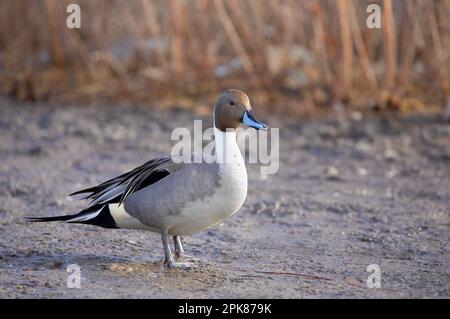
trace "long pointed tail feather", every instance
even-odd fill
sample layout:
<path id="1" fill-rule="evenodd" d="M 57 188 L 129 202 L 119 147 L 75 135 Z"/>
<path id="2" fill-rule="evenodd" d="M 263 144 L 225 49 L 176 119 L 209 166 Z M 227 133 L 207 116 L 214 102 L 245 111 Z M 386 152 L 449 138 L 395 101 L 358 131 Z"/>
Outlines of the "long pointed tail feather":
<path id="1" fill-rule="evenodd" d="M 76 214 L 72 215 L 67 215 L 47 217 L 26 217 L 26 220 L 30 222 L 47 222 L 60 221 L 68 223 L 77 223 L 94 225 L 106 228 L 118 228 L 113 218 L 110 213 L 109 207 L 108 203 L 104 205 L 94 205 Z"/>
<path id="2" fill-rule="evenodd" d="M 26 221 L 33 222 L 43 222 L 62 221 L 66 221 L 72 218 L 74 216 L 70 215 L 66 215 L 64 216 L 43 217 L 25 217 Z"/>

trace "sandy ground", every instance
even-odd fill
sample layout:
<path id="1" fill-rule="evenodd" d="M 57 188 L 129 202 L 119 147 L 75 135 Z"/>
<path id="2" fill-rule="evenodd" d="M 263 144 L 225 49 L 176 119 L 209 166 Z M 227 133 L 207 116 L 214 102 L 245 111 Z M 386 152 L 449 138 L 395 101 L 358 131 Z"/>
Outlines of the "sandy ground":
<path id="1" fill-rule="evenodd" d="M 71 213 L 83 207 L 83 202 L 66 200 L 66 195 L 82 187 L 87 187 L 123 172 L 157 155 L 168 154 L 171 148 L 170 133 L 173 128 L 181 126 L 192 128 L 195 115 L 179 110 L 158 112 L 142 107 L 106 107 L 34 105 L 23 105 L 0 99 L 0 298 L 81 298 L 85 297 L 191 298 L 246 297 L 301 298 L 450 297 L 450 220 L 450 125 L 442 122 L 437 115 L 362 119 L 336 116 L 316 121 L 280 121 L 272 118 L 267 121 L 272 127 L 281 127 L 280 172 L 262 181 L 257 165 L 249 165 L 249 193 L 244 208 L 221 224 L 207 231 L 184 239 L 185 250 L 200 259 L 192 270 L 167 270 L 162 267 L 162 248 L 159 235 L 147 232 L 102 229 L 91 226 L 54 223 L 30 224 L 24 221 L 24 216 L 42 216 Z M 81 268 L 81 289 L 69 289 L 66 285 L 68 264 L 78 264 Z M 366 283 L 370 263 L 381 267 L 381 288 L 368 288 Z"/>

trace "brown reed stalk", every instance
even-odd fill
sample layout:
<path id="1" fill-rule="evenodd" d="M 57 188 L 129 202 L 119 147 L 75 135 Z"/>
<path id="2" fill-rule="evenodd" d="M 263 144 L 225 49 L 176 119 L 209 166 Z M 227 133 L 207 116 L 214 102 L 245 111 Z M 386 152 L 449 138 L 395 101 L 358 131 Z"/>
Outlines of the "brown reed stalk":
<path id="1" fill-rule="evenodd" d="M 416 3 L 413 5 L 409 5 L 405 6 L 405 18 L 403 22 L 402 30 L 401 44 L 402 42 L 402 50 L 401 57 L 402 55 L 400 70 L 400 82 L 405 89 L 409 86 L 412 66 L 414 61 L 414 57 L 416 53 L 416 47 L 417 23 L 414 23 L 414 20 L 418 15 Z"/>
<path id="2" fill-rule="evenodd" d="M 184 19 L 182 7 L 182 3 L 178 0 L 174 0 L 172 1 L 168 1 L 168 5 L 170 14 L 170 23 L 171 27 L 170 38 L 170 45 L 171 63 L 174 71 L 179 73 L 184 70 L 183 43 L 183 36 L 184 32 L 183 27 L 183 19 Z"/>
<path id="3" fill-rule="evenodd" d="M 253 19 L 249 19 L 249 22 L 251 22 L 253 27 L 254 33 L 254 34 L 258 36 L 262 36 L 264 34 L 265 22 L 265 11 L 266 7 L 265 3 L 261 3 L 261 1 L 257 0 L 249 0 L 244 2 L 248 5 L 248 13 L 249 11 Z"/>
<path id="4" fill-rule="evenodd" d="M 314 45 L 315 51 L 319 58 L 320 62 L 320 68 L 322 71 L 323 76 L 326 83 L 331 83 L 331 76 L 326 44 L 324 14 L 322 8 L 317 1 L 312 5 L 312 10 L 314 14 L 313 24 L 314 36 Z"/>
<path id="5" fill-rule="evenodd" d="M 214 5 L 218 16 L 221 23 L 237 55 L 238 55 L 244 69 L 248 75 L 251 81 L 255 84 L 259 82 L 255 75 L 255 70 L 252 62 L 247 53 L 242 41 L 237 32 L 234 25 L 229 16 L 225 8 L 224 4 L 222 0 L 213 0 Z"/>
<path id="6" fill-rule="evenodd" d="M 352 95 L 352 81 L 353 59 L 353 46 L 352 42 L 350 26 L 349 21 L 349 0 L 342 0 L 337 2 L 340 30 L 341 36 L 342 50 L 341 55 L 340 78 L 345 94 Z"/>
<path id="7" fill-rule="evenodd" d="M 431 38 L 436 56 L 438 78 L 441 86 L 442 90 L 447 97 L 450 97 L 449 82 L 448 78 L 449 74 L 446 66 L 444 53 L 437 21 L 435 13 L 435 8 L 433 2 L 427 2 L 427 16 L 430 27 Z"/>
<path id="8" fill-rule="evenodd" d="M 359 55 L 360 60 L 365 76 L 368 81 L 371 90 L 374 94 L 379 88 L 377 79 L 368 55 L 366 47 L 364 43 L 360 27 L 358 21 L 358 19 L 353 2 L 350 2 L 348 7 L 349 11 L 350 25 L 354 42 Z"/>
<path id="9" fill-rule="evenodd" d="M 141 0 L 141 4 L 143 9 L 145 23 L 147 27 L 149 34 L 153 37 L 157 39 L 162 36 L 162 31 L 157 19 L 157 17 L 154 6 L 152 2 L 147 0 Z M 167 63 L 164 52 L 161 46 L 157 46 L 155 50 L 156 59 L 158 64 L 162 67 L 166 67 Z"/>
<path id="10" fill-rule="evenodd" d="M 60 68 L 64 68 L 65 64 L 65 54 L 64 49 L 60 35 L 60 28 L 59 23 L 60 19 L 59 14 L 60 11 L 58 10 L 59 6 L 57 0 L 46 0 L 46 7 L 48 18 L 48 30 L 50 38 L 50 52 L 53 60 L 56 66 Z"/>
<path id="11" fill-rule="evenodd" d="M 233 19 L 233 24 L 235 28 L 242 40 L 242 43 L 245 43 L 245 47 L 251 55 L 255 68 L 262 68 L 267 70 L 267 66 L 265 60 L 263 56 L 265 50 L 261 50 L 261 37 L 252 34 L 247 21 L 250 14 L 242 8 L 242 2 L 235 0 L 227 0 L 228 8 L 229 6 L 230 15 Z"/>
<path id="12" fill-rule="evenodd" d="M 217 50 L 216 45 L 214 42 L 214 30 L 210 27 L 211 23 L 211 9 L 212 5 L 209 0 L 199 0 L 201 1 L 196 1 L 194 9 L 197 12 L 201 13 L 196 20 L 196 36 L 192 37 L 195 42 L 195 52 L 200 53 L 195 55 L 199 66 L 198 70 L 200 79 L 204 81 L 214 88 L 216 84 L 216 79 L 213 74 L 214 65 L 218 63 L 217 58 Z"/>
<path id="13" fill-rule="evenodd" d="M 394 17 L 392 0 L 385 0 L 382 7 L 383 13 L 383 18 L 384 26 L 383 24 L 384 38 L 385 60 L 385 64 L 386 88 L 392 90 L 395 84 L 397 72 L 397 52 L 396 33 L 396 29 Z"/>
<path id="14" fill-rule="evenodd" d="M 280 4 L 280 16 L 281 22 L 283 26 L 283 34 L 282 32 L 283 43 L 286 47 L 291 45 L 294 43 L 295 27 L 296 22 L 295 17 L 295 7 L 292 1 L 288 1 L 285 3 Z"/>

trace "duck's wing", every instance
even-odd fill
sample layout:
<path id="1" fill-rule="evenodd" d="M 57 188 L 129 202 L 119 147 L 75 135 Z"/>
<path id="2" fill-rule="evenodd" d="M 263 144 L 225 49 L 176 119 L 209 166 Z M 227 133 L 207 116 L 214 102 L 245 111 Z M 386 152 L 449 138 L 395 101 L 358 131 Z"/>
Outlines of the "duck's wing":
<path id="1" fill-rule="evenodd" d="M 151 160 L 138 167 L 117 177 L 106 181 L 96 186 L 84 189 L 70 194 L 70 196 L 81 194 L 86 194 L 83 198 L 92 200 L 90 206 L 99 204 L 114 203 L 119 203 L 119 205 L 131 194 L 143 188 L 156 183 L 178 170 L 182 167 L 182 163 L 178 164 L 172 161 L 172 159 L 168 157 L 160 157 Z"/>

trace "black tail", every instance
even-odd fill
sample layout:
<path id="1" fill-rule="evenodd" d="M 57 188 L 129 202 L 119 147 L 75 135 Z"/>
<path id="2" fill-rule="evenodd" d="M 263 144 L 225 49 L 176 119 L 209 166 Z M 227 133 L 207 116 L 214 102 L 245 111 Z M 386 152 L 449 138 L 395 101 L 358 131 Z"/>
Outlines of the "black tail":
<path id="1" fill-rule="evenodd" d="M 67 221 L 77 215 L 65 215 L 63 216 L 45 217 L 25 217 L 26 221 L 33 222 L 43 222 L 62 221 Z"/>
<path id="2" fill-rule="evenodd" d="M 30 222 L 44 222 L 61 221 L 69 223 L 74 223 L 87 224 L 94 225 L 106 228 L 118 228 L 110 212 L 108 204 L 104 205 L 94 205 L 76 214 L 72 215 L 68 215 L 49 217 L 27 217 L 26 220 Z"/>

